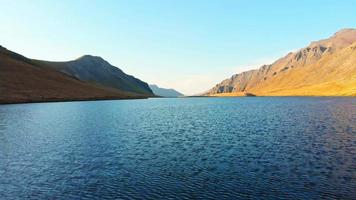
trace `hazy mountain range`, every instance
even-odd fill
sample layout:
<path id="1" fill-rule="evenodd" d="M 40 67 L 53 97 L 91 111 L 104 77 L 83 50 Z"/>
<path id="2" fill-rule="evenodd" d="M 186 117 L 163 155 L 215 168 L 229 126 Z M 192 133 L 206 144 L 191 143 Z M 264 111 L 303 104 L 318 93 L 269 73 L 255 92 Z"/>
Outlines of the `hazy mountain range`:
<path id="1" fill-rule="evenodd" d="M 11 103 L 32 102 L 55 101 L 86 100 L 109 99 L 138 98 L 145 98 L 154 96 L 148 84 L 138 79 L 126 74 L 119 69 L 112 66 L 102 58 L 90 56 L 84 56 L 74 61 L 64 62 L 52 62 L 35 60 L 29 59 L 21 55 L 8 50 L 0 45 L 0 103 Z"/>
<path id="2" fill-rule="evenodd" d="M 156 85 L 153 84 L 149 85 L 149 86 L 155 95 L 163 97 L 180 97 L 184 96 L 183 94 L 173 89 L 168 89 L 159 87 Z"/>
<path id="3" fill-rule="evenodd" d="M 290 53 L 271 64 L 262 66 L 258 69 L 248 71 L 234 75 L 230 78 L 223 81 L 205 93 L 206 96 L 243 96 L 247 94 L 251 94 L 259 96 L 351 96 L 356 96 L 356 29 L 344 29 L 334 34 L 330 38 L 311 43 L 310 45 L 295 52 Z"/>

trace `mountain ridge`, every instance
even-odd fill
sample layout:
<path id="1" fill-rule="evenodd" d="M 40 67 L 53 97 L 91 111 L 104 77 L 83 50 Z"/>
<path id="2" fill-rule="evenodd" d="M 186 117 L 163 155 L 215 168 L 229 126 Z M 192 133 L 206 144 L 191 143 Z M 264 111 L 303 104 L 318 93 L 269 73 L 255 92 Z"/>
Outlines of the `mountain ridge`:
<path id="1" fill-rule="evenodd" d="M 147 98 L 152 95 L 145 95 L 122 91 L 117 89 L 100 86 L 83 81 L 64 73 L 58 71 L 46 65 L 35 60 L 30 59 L 20 54 L 11 51 L 0 45 L 0 104 L 17 103 L 43 102 L 64 101 L 102 100 L 113 99 Z"/>
<path id="2" fill-rule="evenodd" d="M 352 48 L 356 41 L 356 29 L 342 29 L 329 38 L 313 42 L 308 46 L 297 51 L 289 53 L 269 65 L 264 65 L 259 68 L 236 74 L 229 78 L 224 80 L 202 95 L 209 96 L 230 96 L 234 93 L 239 97 L 245 93 L 251 93 L 260 96 L 299 96 L 308 95 L 316 96 L 320 95 L 325 96 L 352 95 L 356 95 L 356 86 L 353 82 L 356 76 L 356 56 L 355 52 Z M 339 88 L 350 87 L 345 85 L 345 80 L 339 81 L 344 77 L 348 77 L 351 87 L 349 92 L 338 92 L 335 85 L 338 85 Z M 320 89 L 312 88 L 310 84 L 320 85 Z M 350 68 L 347 72 L 352 74 L 352 78 L 343 72 Z M 322 84 L 328 82 L 329 85 L 321 87 Z M 336 77 L 331 77 L 327 73 L 332 73 Z M 345 60 L 340 60 L 341 55 L 345 57 Z M 327 89 L 333 85 L 334 90 Z M 320 71 L 323 75 L 314 72 Z M 304 87 L 305 91 L 298 89 Z M 335 69 L 339 70 L 336 74 Z M 291 92 L 295 89 L 295 93 Z"/>
<path id="3" fill-rule="evenodd" d="M 97 84 L 105 87 L 109 87 L 117 89 L 124 91 L 140 94 L 153 96 L 153 93 L 146 82 L 125 73 L 119 68 L 112 65 L 109 62 L 98 56 L 84 55 L 74 60 L 68 61 L 57 62 L 49 61 L 35 60 L 35 62 L 51 67 L 63 73 L 67 74 L 76 78 L 83 81 L 89 82 L 93 84 Z"/>

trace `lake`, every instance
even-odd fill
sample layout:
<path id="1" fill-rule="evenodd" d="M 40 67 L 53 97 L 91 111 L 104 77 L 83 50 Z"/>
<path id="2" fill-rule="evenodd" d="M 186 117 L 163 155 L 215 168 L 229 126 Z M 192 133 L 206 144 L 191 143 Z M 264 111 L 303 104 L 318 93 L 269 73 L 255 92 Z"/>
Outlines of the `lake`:
<path id="1" fill-rule="evenodd" d="M 241 98 L 190 98 L 102 101 L 0 105 L 0 199 L 247 199 L 356 199 L 356 98 L 282 97 L 243 97 Z"/>

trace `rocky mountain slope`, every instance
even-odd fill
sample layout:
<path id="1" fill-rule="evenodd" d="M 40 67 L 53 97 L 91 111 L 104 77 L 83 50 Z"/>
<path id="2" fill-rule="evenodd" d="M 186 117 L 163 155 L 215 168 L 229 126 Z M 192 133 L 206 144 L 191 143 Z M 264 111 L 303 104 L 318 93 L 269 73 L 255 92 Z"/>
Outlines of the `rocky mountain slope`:
<path id="1" fill-rule="evenodd" d="M 153 85 L 149 85 L 149 86 L 155 95 L 163 97 L 180 97 L 184 96 L 183 94 L 173 89 L 171 89 L 161 88 L 156 85 L 152 84 Z"/>
<path id="2" fill-rule="evenodd" d="M 248 94 L 252 94 L 260 96 L 352 96 L 356 96 L 356 29 L 345 29 L 336 33 L 330 38 L 311 43 L 308 47 L 299 50 L 299 51 L 291 53 L 269 65 L 265 65 L 256 70 L 252 70 L 237 74 L 223 81 L 204 94 L 210 96 L 238 96 Z"/>
<path id="3" fill-rule="evenodd" d="M 0 46 L 0 103 L 16 103 L 35 102 L 58 101 L 85 100 L 110 99 L 135 98 L 146 98 L 147 95 L 138 94 L 100 86 L 91 84 L 77 79 L 56 70 L 43 64 L 40 64 L 19 54 L 10 51 L 5 48 Z"/>
<path id="4" fill-rule="evenodd" d="M 75 60 L 66 62 L 56 62 L 40 61 L 35 61 L 44 64 L 69 75 L 75 77 L 80 80 L 103 86 L 108 87 L 115 88 L 120 90 L 125 91 L 146 95 L 153 95 L 153 91 L 149 88 L 148 84 L 130 75 L 128 75 L 118 68 L 112 65 L 100 57 L 95 56 L 85 55 Z"/>

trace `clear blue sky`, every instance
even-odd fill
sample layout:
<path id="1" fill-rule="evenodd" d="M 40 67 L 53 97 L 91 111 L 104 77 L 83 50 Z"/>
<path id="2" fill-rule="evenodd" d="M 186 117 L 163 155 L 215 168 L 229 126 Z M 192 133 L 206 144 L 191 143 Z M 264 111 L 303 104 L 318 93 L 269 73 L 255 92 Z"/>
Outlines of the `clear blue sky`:
<path id="1" fill-rule="evenodd" d="M 169 87 L 177 89 L 186 94 L 198 93 L 208 89 L 225 78 L 247 69 L 255 68 L 263 64 L 268 64 L 287 53 L 305 46 L 311 41 L 328 37 L 341 28 L 356 28 L 356 0 L 345 0 L 341 1 L 331 0 L 275 0 L 271 1 L 253 0 L 148 0 L 87 0 L 28 0 L 24 1 L 10 0 L 0 0 L 0 45 L 31 58 L 60 61 L 74 59 L 84 54 L 98 55 L 127 72 L 149 83 L 155 83 L 163 87 Z"/>

